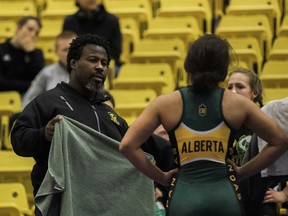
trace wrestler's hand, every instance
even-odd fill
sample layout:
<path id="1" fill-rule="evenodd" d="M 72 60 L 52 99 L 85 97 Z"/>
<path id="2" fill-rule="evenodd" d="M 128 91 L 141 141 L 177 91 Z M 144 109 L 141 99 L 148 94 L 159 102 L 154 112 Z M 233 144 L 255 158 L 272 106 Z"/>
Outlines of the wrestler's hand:
<path id="1" fill-rule="evenodd" d="M 57 116 L 53 118 L 53 119 L 49 121 L 45 128 L 45 136 L 48 141 L 52 141 L 53 135 L 54 135 L 55 125 L 55 124 L 64 118 L 62 117 L 64 116 L 58 115 Z"/>
<path id="2" fill-rule="evenodd" d="M 178 169 L 176 168 L 171 170 L 169 172 L 165 172 L 164 174 L 164 178 L 162 182 L 161 183 L 162 185 L 167 186 L 171 185 L 171 181 L 173 185 L 173 179 L 172 179 L 174 175 L 178 172 Z"/>
<path id="3" fill-rule="evenodd" d="M 283 203 L 288 201 L 288 197 L 286 195 L 283 191 L 277 191 L 271 188 L 269 188 L 266 192 L 263 203 Z"/>
<path id="4" fill-rule="evenodd" d="M 241 173 L 240 175 L 241 172 L 240 171 L 241 167 L 238 167 L 232 160 L 228 159 L 227 160 L 227 164 L 231 165 L 234 171 L 236 176 L 237 176 L 238 179 L 241 179 Z"/>

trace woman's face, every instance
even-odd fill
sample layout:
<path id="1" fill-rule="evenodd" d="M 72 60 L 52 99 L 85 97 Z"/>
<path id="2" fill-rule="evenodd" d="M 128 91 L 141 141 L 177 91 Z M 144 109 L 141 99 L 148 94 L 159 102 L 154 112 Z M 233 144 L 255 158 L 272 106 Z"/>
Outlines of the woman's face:
<path id="1" fill-rule="evenodd" d="M 241 95 L 253 101 L 254 99 L 257 95 L 253 90 L 250 85 L 249 82 L 249 77 L 242 73 L 233 73 L 235 74 L 231 75 L 228 81 L 227 89 L 232 91 L 233 92 Z"/>

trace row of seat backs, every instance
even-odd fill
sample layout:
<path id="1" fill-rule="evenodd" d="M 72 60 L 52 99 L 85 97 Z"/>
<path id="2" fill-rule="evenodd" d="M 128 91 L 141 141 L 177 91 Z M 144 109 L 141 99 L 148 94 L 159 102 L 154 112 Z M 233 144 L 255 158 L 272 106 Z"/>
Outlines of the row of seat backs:
<path id="1" fill-rule="evenodd" d="M 262 73 L 259 76 L 263 84 L 263 87 L 272 88 L 288 88 L 288 74 L 287 70 L 288 66 L 288 61 L 274 60 L 270 60 L 265 63 Z M 287 93 L 288 95 L 288 90 Z"/>
<path id="2" fill-rule="evenodd" d="M 20 212 L 26 211 L 32 207 L 34 199 L 33 193 L 33 189 L 30 176 L 33 167 L 35 163 L 34 159 L 31 157 L 20 157 L 13 152 L 15 151 L 9 150 L 0 150 L 0 195 L 0 204 L 9 203 L 14 200 L 16 202 L 20 205 Z M 16 190 L 14 194 L 14 190 Z M 11 187 L 8 186 L 11 185 Z"/>
<path id="3" fill-rule="evenodd" d="M 142 33 L 148 38 L 167 38 L 175 36 L 178 31 L 177 37 L 182 38 L 186 46 L 186 47 L 201 35 L 203 32 L 199 23 L 199 19 L 197 19 L 190 14 L 189 17 L 183 16 L 176 21 L 172 21 L 171 17 L 159 16 L 152 19 L 148 28 Z M 61 30 L 63 22 L 63 18 L 57 10 L 70 10 L 71 6 L 75 9 L 75 4 L 70 2 L 70 6 L 59 7 L 59 4 L 64 4 L 68 1 L 50 0 L 47 3 L 46 10 L 44 10 L 42 15 L 43 21 L 43 28 L 40 33 L 40 39 L 37 44 L 44 49 L 45 57 L 51 59 L 49 63 L 56 61 L 56 57 L 54 53 L 54 40 L 45 40 L 45 38 L 50 38 L 57 35 Z M 229 28 L 229 22 L 228 25 L 228 30 L 222 29 L 218 30 L 218 34 L 223 35 L 228 38 L 245 36 L 249 35 L 254 36 L 261 42 L 258 43 L 265 60 L 272 46 L 270 31 L 264 27 L 269 24 L 268 17 L 265 22 L 261 17 L 261 20 L 258 16 L 254 23 L 253 29 L 257 29 L 254 25 L 262 26 L 262 30 L 258 30 L 248 33 L 249 29 L 241 33 L 246 25 L 247 21 L 240 22 L 236 20 L 232 22 L 234 29 Z M 130 55 L 140 38 L 140 34 L 139 29 L 135 30 L 138 26 L 137 21 L 129 16 L 126 12 L 123 12 L 123 16 L 120 16 L 121 29 L 123 30 L 123 53 L 122 57 L 125 62 L 129 60 Z M 204 7 L 208 3 L 200 1 L 191 1 L 191 8 L 196 7 Z M 130 8 L 134 7 L 145 8 L 146 3 L 142 3 L 137 1 L 133 1 L 134 3 Z M 227 15 L 222 18 L 219 27 L 220 29 L 222 25 L 226 26 L 225 20 L 235 19 L 230 16 L 226 19 Z M 118 4 L 118 8 L 123 6 L 119 6 L 119 0 L 106 0 L 108 5 Z M 160 5 L 164 7 L 166 5 L 170 7 L 175 3 L 175 1 L 165 1 Z M 183 1 L 188 7 L 190 3 Z M 244 19 L 244 16 L 236 16 L 239 18 Z M 235 27 L 239 24 L 243 22 L 242 26 Z M 248 18 L 253 20 L 252 15 Z M 131 21 L 121 21 L 129 19 Z M 52 10 L 55 10 L 54 15 L 53 14 Z M 181 19 L 185 21 L 181 23 Z M 169 19 L 171 23 L 169 27 Z M 232 0 L 231 5 L 234 4 Z M 180 6 L 182 4 L 177 2 Z"/>
<path id="4" fill-rule="evenodd" d="M 145 89 L 129 89 L 123 88 L 125 89 L 110 89 L 109 91 L 112 96 L 113 96 L 115 103 L 115 110 L 121 117 L 125 119 L 129 126 L 130 125 L 131 125 L 145 108 L 147 107 L 150 102 L 154 100 L 157 96 L 156 92 L 152 89 L 147 88 Z"/>
<path id="5" fill-rule="evenodd" d="M 9 123 L 9 119 L 12 115 L 21 111 L 22 109 L 22 105 L 21 96 L 19 92 L 15 91 L 0 91 L 0 149 L 12 149 L 12 148 L 9 137 L 9 127 L 10 127 Z"/>
<path id="6" fill-rule="evenodd" d="M 0 189 L 1 193 L 0 200 L 0 215 L 5 216 L 30 216 L 34 215 L 34 214 L 33 210 L 29 207 L 29 205 L 25 188 L 23 184 L 15 182 L 16 183 L 0 183 Z"/>
<path id="7" fill-rule="evenodd" d="M 268 2 L 260 0 L 253 1 L 245 0 L 231 0 L 225 12 L 223 2 L 224 1 L 216 0 L 197 0 L 193 1 L 187 0 L 181 0 L 177 1 L 169 0 L 108 0 L 102 0 L 103 4 L 113 13 L 120 17 L 125 17 L 129 16 L 134 18 L 137 20 L 148 23 L 153 17 L 153 7 L 152 5 L 156 3 L 158 6 L 154 16 L 187 16 L 187 15 L 196 17 L 202 29 L 207 28 L 204 32 L 211 32 L 212 18 L 214 14 L 220 15 L 227 14 L 251 14 L 260 13 L 265 14 L 269 17 L 271 24 L 274 24 L 272 19 L 277 18 L 276 24 L 279 26 L 280 21 L 279 17 L 287 10 L 283 8 L 284 2 L 280 4 L 278 0 L 272 0 Z M 42 17 L 62 17 L 66 15 L 75 12 L 77 8 L 74 1 L 67 0 L 1 0 L 1 7 L 7 9 L 1 14 L 0 18 L 15 17 L 25 15 L 38 15 Z M 203 21 L 206 22 L 205 26 L 203 28 Z M 216 12 L 215 10 L 210 8 L 216 8 Z"/>

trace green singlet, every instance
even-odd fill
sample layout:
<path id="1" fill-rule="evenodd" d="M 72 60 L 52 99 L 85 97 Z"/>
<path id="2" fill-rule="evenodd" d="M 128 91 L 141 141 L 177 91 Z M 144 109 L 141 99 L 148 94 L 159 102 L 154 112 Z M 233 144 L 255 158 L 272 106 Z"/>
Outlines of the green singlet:
<path id="1" fill-rule="evenodd" d="M 182 96 L 183 104 L 183 113 L 179 124 L 174 130 L 169 132 L 170 139 L 176 159 L 180 167 L 178 176 L 172 179 L 171 185 L 172 189 L 169 193 L 169 198 L 166 205 L 168 216 L 242 216 L 243 214 L 240 201 L 241 197 L 239 187 L 231 166 L 226 164 L 226 160 L 229 148 L 233 141 L 233 131 L 225 121 L 222 111 L 222 101 L 224 89 L 218 88 L 208 95 L 200 95 L 193 93 L 189 86 L 179 90 Z"/>

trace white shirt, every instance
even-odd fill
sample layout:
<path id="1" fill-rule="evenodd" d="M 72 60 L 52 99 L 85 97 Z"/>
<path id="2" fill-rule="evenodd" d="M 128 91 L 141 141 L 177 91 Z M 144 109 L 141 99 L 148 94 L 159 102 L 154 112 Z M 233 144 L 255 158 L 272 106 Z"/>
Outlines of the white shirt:
<path id="1" fill-rule="evenodd" d="M 284 132 L 288 135 L 288 97 L 285 98 L 280 100 L 275 100 L 268 103 L 263 107 L 262 108 L 263 112 L 270 116 L 278 123 L 281 128 L 283 128 Z M 273 176 L 277 176 L 288 175 L 288 151 L 286 151 L 282 156 L 277 159 L 274 163 L 267 168 L 261 171 L 261 175 L 262 177 Z M 267 143 L 260 138 L 258 136 L 258 146 L 260 152 L 264 148 Z"/>
<path id="2" fill-rule="evenodd" d="M 34 98 L 40 94 L 44 93 L 44 92 L 53 88 L 59 83 L 63 81 L 68 83 L 69 78 L 69 74 L 67 70 L 58 62 L 44 67 L 37 75 L 31 84 L 31 85 L 27 91 L 24 95 L 22 101 L 22 108 L 23 108 L 34 99 Z"/>

